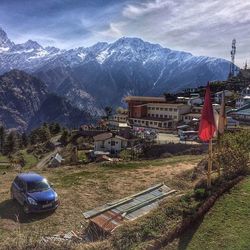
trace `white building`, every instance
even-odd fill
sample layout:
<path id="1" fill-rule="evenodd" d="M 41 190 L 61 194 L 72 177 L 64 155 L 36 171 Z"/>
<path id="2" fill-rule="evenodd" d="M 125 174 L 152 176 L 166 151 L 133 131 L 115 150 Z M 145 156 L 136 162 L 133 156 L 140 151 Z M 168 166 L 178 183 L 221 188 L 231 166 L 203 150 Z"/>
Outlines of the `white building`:
<path id="1" fill-rule="evenodd" d="M 122 150 L 128 147 L 128 139 L 125 138 L 111 133 L 103 133 L 93 137 L 94 141 L 94 151 L 98 151 L 109 152 L 112 154 L 116 154 L 120 152 Z"/>
<path id="2" fill-rule="evenodd" d="M 220 91 L 214 94 L 214 101 L 217 103 L 221 103 L 222 97 L 223 95 L 223 91 L 224 93 L 225 97 L 229 97 L 233 96 L 233 92 L 228 90 L 226 90 L 222 91 Z"/>
<path id="3" fill-rule="evenodd" d="M 125 127 L 127 126 L 128 116 L 127 114 L 115 114 L 113 115 L 109 118 L 109 119 L 108 123 L 110 127 L 118 128 L 121 127 Z"/>

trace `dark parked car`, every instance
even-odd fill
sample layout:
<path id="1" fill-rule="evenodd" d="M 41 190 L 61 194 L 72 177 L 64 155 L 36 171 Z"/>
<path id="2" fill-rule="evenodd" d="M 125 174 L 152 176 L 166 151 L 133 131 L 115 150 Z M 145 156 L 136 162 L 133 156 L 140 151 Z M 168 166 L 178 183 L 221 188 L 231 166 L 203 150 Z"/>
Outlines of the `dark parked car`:
<path id="1" fill-rule="evenodd" d="M 25 213 L 41 212 L 46 211 L 54 210 L 57 208 L 59 203 L 57 194 L 54 190 L 49 184 L 46 178 L 38 174 L 34 173 L 20 173 L 15 179 L 11 186 L 11 198 L 17 200 L 23 207 Z"/>

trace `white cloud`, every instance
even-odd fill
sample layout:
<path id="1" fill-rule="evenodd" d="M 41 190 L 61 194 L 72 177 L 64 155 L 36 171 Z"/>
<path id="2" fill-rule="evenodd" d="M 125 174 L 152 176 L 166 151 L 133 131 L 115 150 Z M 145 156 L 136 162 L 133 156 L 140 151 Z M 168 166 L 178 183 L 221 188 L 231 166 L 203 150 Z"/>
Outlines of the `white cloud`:
<path id="1" fill-rule="evenodd" d="M 100 31 L 99 34 L 100 35 L 104 38 L 114 38 L 116 39 L 121 37 L 122 35 L 123 37 L 123 32 L 122 30 L 123 26 L 127 23 L 122 22 L 116 23 L 112 23 L 112 21 L 109 25 L 109 28 L 103 31 Z"/>
<path id="2" fill-rule="evenodd" d="M 158 10 L 162 8 L 171 7 L 172 7 L 175 5 L 174 1 L 164 0 L 153 0 L 155 1 L 144 3 L 142 3 L 138 5 L 134 5 L 130 4 L 128 5 L 124 8 L 122 13 L 124 17 L 131 18 L 136 18 L 141 16 Z"/>
<path id="3" fill-rule="evenodd" d="M 120 33 L 127 36 L 137 36 L 149 41 L 156 42 L 173 49 L 189 51 L 197 55 L 205 55 L 225 58 L 230 59 L 230 51 L 231 41 L 235 36 L 238 45 L 236 58 L 240 66 L 250 54 L 246 54 L 250 43 L 250 33 L 248 32 L 250 25 L 250 2 L 239 0 L 226 0 L 228 1 L 216 0 L 151 0 L 141 3 L 133 4 L 129 4 L 124 7 L 122 11 L 122 17 L 117 21 L 124 24 L 118 28 Z M 116 23 L 111 23 L 115 26 Z"/>

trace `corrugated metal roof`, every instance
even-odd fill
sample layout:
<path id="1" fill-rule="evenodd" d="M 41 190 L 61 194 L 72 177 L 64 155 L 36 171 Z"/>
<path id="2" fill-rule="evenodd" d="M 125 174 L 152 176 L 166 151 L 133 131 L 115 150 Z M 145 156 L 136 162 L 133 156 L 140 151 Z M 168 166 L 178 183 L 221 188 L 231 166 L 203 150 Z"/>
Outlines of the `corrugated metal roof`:
<path id="1" fill-rule="evenodd" d="M 176 191 L 172 189 L 163 184 L 159 184 L 155 186 L 133 195 L 117 201 L 109 203 L 95 209 L 83 213 L 84 217 L 99 226 L 103 230 L 110 233 L 118 226 L 123 223 L 123 221 L 129 220 L 133 220 L 147 213 L 153 209 L 158 206 L 160 200 Z"/>

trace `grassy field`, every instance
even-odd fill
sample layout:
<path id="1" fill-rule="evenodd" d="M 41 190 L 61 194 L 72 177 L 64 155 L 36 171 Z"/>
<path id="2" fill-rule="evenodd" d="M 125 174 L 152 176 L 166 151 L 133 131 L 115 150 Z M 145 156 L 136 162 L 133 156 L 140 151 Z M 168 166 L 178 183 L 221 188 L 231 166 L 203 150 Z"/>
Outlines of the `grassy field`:
<path id="1" fill-rule="evenodd" d="M 58 192 L 61 203 L 56 212 L 47 214 L 29 215 L 31 216 L 24 215 L 19 205 L 11 200 L 9 191 L 10 185 L 17 173 L 17 170 L 8 170 L 6 174 L 2 175 L 1 169 L 0 172 L 0 239 L 2 250 L 8 244 L 12 244 L 25 242 L 41 239 L 42 236 L 51 235 L 62 232 L 68 232 L 71 230 L 83 230 L 87 223 L 84 219 L 82 212 L 113 200 L 118 199 L 153 185 L 163 182 L 181 192 L 191 189 L 195 183 L 185 180 L 184 173 L 192 170 L 195 165 L 199 162 L 202 156 L 179 156 L 158 160 L 136 162 L 124 163 L 120 163 L 113 165 L 90 164 L 77 167 L 63 167 L 55 169 L 42 169 L 38 171 L 35 169 L 30 169 L 40 173 L 46 177 L 53 183 L 56 190 Z"/>
<path id="2" fill-rule="evenodd" d="M 23 158 L 25 162 L 24 169 L 29 169 L 37 164 L 38 160 L 33 154 L 31 154 L 27 153 L 27 150 L 19 150 L 14 156 L 14 158 L 20 156 L 20 154 Z M 10 164 L 10 159 L 6 156 L 0 155 L 0 169 L 8 169 Z"/>
<path id="3" fill-rule="evenodd" d="M 24 168 L 27 169 L 28 169 L 35 166 L 38 161 L 38 159 L 32 154 L 27 153 L 27 151 L 25 150 L 21 150 L 19 151 L 22 156 L 23 156 L 25 161 L 25 165 Z"/>
<path id="4" fill-rule="evenodd" d="M 232 189 L 230 193 L 226 194 L 217 201 L 214 206 L 201 222 L 196 225 L 179 239 L 165 249 L 178 249 L 180 250 L 185 249 L 192 250 L 203 249 L 212 250 L 216 249 L 235 250 L 245 250 L 250 249 L 250 176 Z"/>

